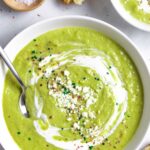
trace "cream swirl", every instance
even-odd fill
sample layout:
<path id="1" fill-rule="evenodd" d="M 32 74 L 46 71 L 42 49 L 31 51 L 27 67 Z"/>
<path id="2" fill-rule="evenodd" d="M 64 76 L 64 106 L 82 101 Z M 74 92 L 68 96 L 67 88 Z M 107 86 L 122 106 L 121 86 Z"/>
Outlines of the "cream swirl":
<path id="1" fill-rule="evenodd" d="M 124 114 L 127 109 L 127 92 L 124 87 L 124 83 L 122 81 L 118 71 L 115 67 L 111 65 L 111 69 L 109 69 L 109 63 L 105 60 L 109 60 L 109 56 L 103 53 L 97 52 L 100 51 L 93 48 L 89 49 L 89 48 L 85 50 L 91 52 L 92 55 L 88 55 L 81 53 L 82 49 L 77 51 L 75 49 L 71 51 L 67 52 L 63 52 L 63 53 L 45 57 L 39 64 L 39 67 L 45 67 L 45 71 L 38 76 L 35 72 L 31 80 L 31 84 L 34 85 L 38 82 L 39 78 L 40 78 L 44 75 L 45 77 L 50 79 L 52 72 L 68 64 L 71 66 L 79 66 L 84 68 L 88 68 L 88 70 L 92 72 L 95 71 L 98 75 L 105 88 L 106 87 L 109 92 L 107 93 L 109 97 L 112 97 L 113 104 L 113 113 L 109 117 L 107 121 L 106 121 L 100 126 L 96 124 L 91 128 L 86 128 L 82 127 L 78 121 L 73 121 L 72 112 L 70 112 L 71 115 L 68 116 L 67 120 L 73 122 L 73 127 L 71 127 L 71 130 L 79 130 L 85 133 L 86 131 L 86 136 L 92 137 L 92 140 L 89 142 L 83 142 L 82 139 L 75 140 L 69 141 L 60 141 L 53 138 L 55 136 L 61 136 L 60 132 L 60 128 L 52 126 L 48 120 L 48 116 L 42 112 L 43 106 L 42 102 L 36 94 L 34 99 L 35 103 L 35 107 L 37 111 L 37 120 L 34 121 L 34 125 L 36 130 L 38 134 L 45 138 L 45 140 L 51 144 L 55 145 L 57 147 L 68 150 L 73 150 L 78 147 L 80 150 L 84 149 L 88 149 L 90 145 L 94 146 L 100 144 L 108 137 L 112 134 L 124 118 Z M 62 79 L 58 77 L 56 79 L 56 83 L 54 81 L 53 83 L 49 82 L 48 87 L 50 96 L 54 98 L 58 107 L 64 112 L 69 114 L 67 111 L 70 106 L 73 110 L 73 112 L 78 114 L 85 118 L 86 118 L 87 122 L 84 122 L 88 124 L 88 120 L 97 119 L 97 115 L 100 115 L 102 110 L 105 110 L 105 106 L 101 106 L 100 111 L 96 114 L 90 107 L 98 101 L 100 101 L 98 96 L 99 90 L 95 91 L 90 87 L 78 85 L 74 89 L 71 84 L 72 82 L 70 76 L 71 72 L 65 69 L 64 76 L 66 76 L 66 80 Z M 80 103 L 75 99 L 81 95 L 82 95 L 81 100 L 85 101 L 85 103 L 79 110 Z M 47 125 L 47 129 L 42 129 L 39 123 L 39 119 L 42 119 Z M 60 85 L 65 85 L 65 90 L 63 95 L 61 90 L 54 90 L 54 87 L 58 87 Z M 50 65 L 52 60 L 59 62 L 58 64 Z M 66 92 L 72 93 L 72 95 L 68 94 Z M 55 84 L 59 83 L 59 85 Z"/>

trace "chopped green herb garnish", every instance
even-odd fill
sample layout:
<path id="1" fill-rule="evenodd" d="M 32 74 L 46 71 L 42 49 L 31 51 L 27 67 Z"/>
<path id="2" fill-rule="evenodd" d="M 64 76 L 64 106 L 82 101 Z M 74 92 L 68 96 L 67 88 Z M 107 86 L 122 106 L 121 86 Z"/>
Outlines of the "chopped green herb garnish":
<path id="1" fill-rule="evenodd" d="M 31 138 L 29 136 L 28 140 L 31 141 Z"/>
<path id="2" fill-rule="evenodd" d="M 17 134 L 20 135 L 22 133 L 18 131 Z"/>
<path id="3" fill-rule="evenodd" d="M 93 148 L 93 146 L 89 146 L 89 150 L 92 150 Z"/>
<path id="4" fill-rule="evenodd" d="M 38 40 L 34 39 L 33 39 L 34 42 Z"/>
<path id="5" fill-rule="evenodd" d="M 48 50 L 51 50 L 51 48 L 48 48 Z"/>
<path id="6" fill-rule="evenodd" d="M 85 140 L 83 141 L 86 141 L 86 137 L 82 138 Z"/>
<path id="7" fill-rule="evenodd" d="M 64 88 L 63 94 L 65 95 L 70 93 L 70 90 L 66 88 Z"/>
<path id="8" fill-rule="evenodd" d="M 32 54 L 35 54 L 36 51 L 34 50 L 32 50 Z"/>
<path id="9" fill-rule="evenodd" d="M 82 119 L 82 115 L 80 115 L 78 119 L 81 120 Z"/>
<path id="10" fill-rule="evenodd" d="M 83 80 L 86 80 L 86 77 L 83 77 Z"/>
<path id="11" fill-rule="evenodd" d="M 33 71 L 30 70 L 27 72 L 31 73 Z"/>
<path id="12" fill-rule="evenodd" d="M 76 88 L 76 83 L 72 83 L 73 88 Z"/>
<path id="13" fill-rule="evenodd" d="M 95 80 L 99 81 L 100 79 L 97 77 L 95 77 Z"/>
<path id="14" fill-rule="evenodd" d="M 37 59 L 37 56 L 33 56 L 30 58 L 34 59 Z"/>
<path id="15" fill-rule="evenodd" d="M 49 119 L 52 119 L 52 116 L 49 116 Z"/>
<path id="16" fill-rule="evenodd" d="M 61 85 L 60 82 L 57 82 L 58 85 Z"/>
<path id="17" fill-rule="evenodd" d="M 41 56 L 38 60 L 39 62 L 42 61 L 42 60 Z"/>

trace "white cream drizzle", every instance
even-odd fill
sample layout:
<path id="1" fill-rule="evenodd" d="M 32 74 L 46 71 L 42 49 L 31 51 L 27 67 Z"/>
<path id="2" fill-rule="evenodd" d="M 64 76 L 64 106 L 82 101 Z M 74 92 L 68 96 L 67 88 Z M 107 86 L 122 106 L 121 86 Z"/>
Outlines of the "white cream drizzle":
<path id="1" fill-rule="evenodd" d="M 68 142 L 58 141 L 54 139 L 53 140 L 53 136 L 60 136 L 59 132 L 60 128 L 58 128 L 54 127 L 49 124 L 49 128 L 45 130 L 41 129 L 39 123 L 38 125 L 38 120 L 34 120 L 34 125 L 38 134 L 39 134 L 46 139 L 45 140 L 51 144 L 55 145 L 57 147 L 67 150 L 75 150 L 79 145 L 80 147 L 81 145 L 80 150 L 86 150 L 92 143 L 94 140 L 95 145 L 102 143 L 104 139 L 110 136 L 118 126 L 120 124 L 124 117 L 124 113 L 126 112 L 127 106 L 127 92 L 123 86 L 124 86 L 121 80 L 118 72 L 116 68 L 114 67 L 111 68 L 111 72 L 108 68 L 108 65 L 106 61 L 100 56 L 92 56 L 78 55 L 74 57 L 71 53 L 72 52 L 66 52 L 66 53 L 54 55 L 55 56 L 48 56 L 43 59 L 39 64 L 39 67 L 41 67 L 48 64 L 52 59 L 53 58 L 57 60 L 59 59 L 60 61 L 61 62 L 57 65 L 53 66 L 49 66 L 44 74 L 46 77 L 50 77 L 51 75 L 52 70 L 56 70 L 60 67 L 68 63 L 68 62 L 73 64 L 72 65 L 82 66 L 87 67 L 91 69 L 96 71 L 98 73 L 104 84 L 108 86 L 113 94 L 115 98 L 115 103 L 119 104 L 114 106 L 114 111 L 112 115 L 105 125 L 106 126 L 102 129 L 98 127 L 88 134 L 92 133 L 96 135 L 100 135 L 95 138 L 92 142 L 86 143 L 81 143 L 81 140 L 70 141 Z M 43 104 L 39 103 L 38 100 L 39 102 L 38 96 L 35 95 L 35 107 L 37 111 L 37 118 L 41 118 L 45 120 L 47 119 L 47 118 L 46 114 L 42 113 Z M 39 78 L 43 75 L 42 74 L 38 76 L 34 73 L 33 72 L 33 77 L 31 80 L 31 84 L 33 85 L 37 83 Z M 71 55 L 74 60 L 75 61 L 72 61 L 65 59 L 68 54 Z M 119 114 L 119 105 L 122 105 L 122 110 Z M 100 133 L 103 131 L 108 131 L 102 134 Z M 113 123 L 114 125 L 115 126 L 111 127 Z M 93 104 L 92 102 L 89 106 Z M 113 73 L 113 77 L 112 74 L 110 74 Z"/>
<path id="2" fill-rule="evenodd" d="M 144 11 L 146 13 L 150 13 L 150 0 L 138 0 L 139 2 L 139 6 L 138 7 L 139 9 Z"/>

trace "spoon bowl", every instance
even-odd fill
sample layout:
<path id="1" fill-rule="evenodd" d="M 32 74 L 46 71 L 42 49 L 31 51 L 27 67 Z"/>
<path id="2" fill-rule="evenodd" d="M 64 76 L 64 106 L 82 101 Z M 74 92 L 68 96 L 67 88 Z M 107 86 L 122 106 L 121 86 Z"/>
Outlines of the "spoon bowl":
<path id="1" fill-rule="evenodd" d="M 26 96 L 25 92 L 26 94 L 26 89 L 25 89 L 23 90 L 22 91 L 22 92 L 20 96 L 19 102 L 19 106 L 22 113 L 26 118 L 29 118 L 29 113 L 26 106 Z"/>
<path id="2" fill-rule="evenodd" d="M 7 5 L 11 8 L 18 11 L 29 11 L 35 9 L 41 5 L 44 1 L 45 0 L 37 0 L 30 5 L 28 5 L 24 3 L 17 2 L 16 0 L 3 0 L 6 4 Z"/>

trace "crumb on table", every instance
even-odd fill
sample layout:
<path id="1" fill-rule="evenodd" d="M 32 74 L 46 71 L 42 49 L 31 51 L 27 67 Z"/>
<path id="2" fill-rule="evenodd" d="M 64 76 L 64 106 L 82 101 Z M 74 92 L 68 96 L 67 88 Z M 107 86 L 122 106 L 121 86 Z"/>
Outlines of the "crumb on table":
<path id="1" fill-rule="evenodd" d="M 82 5 L 82 3 L 86 0 L 62 0 L 65 2 L 63 3 L 69 4 L 73 2 L 76 4 L 81 5 Z"/>
<path id="2" fill-rule="evenodd" d="M 149 145 L 145 147 L 144 150 L 150 150 L 150 145 Z"/>

